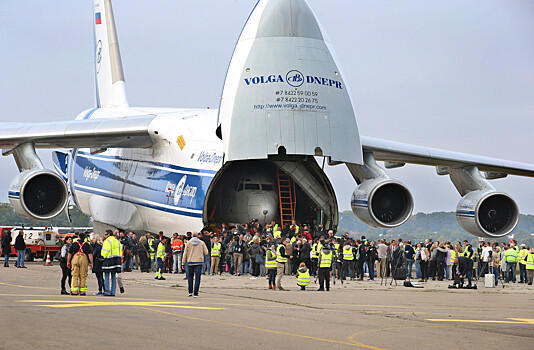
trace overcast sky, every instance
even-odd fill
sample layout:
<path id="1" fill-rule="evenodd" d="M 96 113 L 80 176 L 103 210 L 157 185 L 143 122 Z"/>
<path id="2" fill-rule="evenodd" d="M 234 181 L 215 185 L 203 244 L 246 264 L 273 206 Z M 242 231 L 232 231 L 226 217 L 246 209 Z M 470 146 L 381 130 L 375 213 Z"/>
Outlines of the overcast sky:
<path id="1" fill-rule="evenodd" d="M 487 0 L 473 1 L 426 1 L 308 0 L 336 50 L 345 74 L 345 82 L 351 86 L 361 135 L 530 163 L 534 163 L 534 25 L 534 1 Z M 114 0 L 113 4 L 129 99 L 131 106 L 204 107 L 217 108 L 227 68 L 236 40 L 256 0 Z M 3 0 L 0 9 L 0 76 L 0 122 L 38 122 L 73 119 L 82 110 L 94 106 L 92 0 L 70 0 L 37 1 Z M 433 167 L 407 165 L 387 172 L 404 183 L 412 190 L 415 202 L 414 212 L 453 211 L 460 198 L 447 176 L 437 176 Z M 534 178 L 509 177 L 492 183 L 515 198 L 522 213 L 534 214 Z M 326 170 L 336 190 L 340 210 L 350 209 L 350 196 L 357 185 L 343 165 Z M 13 157 L 1 157 L 0 201 L 7 201 L 8 184 L 18 174 Z M 40 151 L 43 159 L 50 166 L 50 152 Z"/>

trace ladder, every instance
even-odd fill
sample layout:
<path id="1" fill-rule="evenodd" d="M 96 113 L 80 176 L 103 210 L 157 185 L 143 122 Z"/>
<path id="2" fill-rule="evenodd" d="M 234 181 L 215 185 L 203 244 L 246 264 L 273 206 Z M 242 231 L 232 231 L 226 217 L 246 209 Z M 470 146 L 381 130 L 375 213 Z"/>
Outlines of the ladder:
<path id="1" fill-rule="evenodd" d="M 277 176 L 279 196 L 280 210 L 280 216 L 281 226 L 283 227 L 287 224 L 291 225 L 292 221 L 295 217 L 295 208 L 296 204 L 295 185 L 293 179 L 289 176 L 277 168 Z"/>

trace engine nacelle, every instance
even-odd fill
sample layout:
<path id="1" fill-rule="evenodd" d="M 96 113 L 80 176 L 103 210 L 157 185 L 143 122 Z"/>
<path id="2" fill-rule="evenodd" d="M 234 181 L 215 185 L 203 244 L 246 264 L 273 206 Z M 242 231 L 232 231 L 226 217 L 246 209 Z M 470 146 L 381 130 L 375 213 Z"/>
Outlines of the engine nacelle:
<path id="1" fill-rule="evenodd" d="M 485 190 L 478 190 L 470 192 L 464 196 L 457 206 L 456 215 L 459 224 L 468 232 L 478 237 L 495 238 L 506 236 L 516 227 L 519 219 L 519 210 L 517 205 L 513 199 L 506 194 L 501 192 Z"/>
<path id="2" fill-rule="evenodd" d="M 43 169 L 27 170 L 22 172 L 11 182 L 8 196 L 12 206 L 17 213 L 27 218 L 41 220 L 47 220 L 55 217 L 63 211 L 68 201 L 68 192 L 66 184 L 60 176 L 51 171 Z"/>
<path id="3" fill-rule="evenodd" d="M 351 201 L 352 212 L 362 221 L 371 226 L 385 228 L 393 228 L 401 225 L 407 221 L 410 217 L 413 209 L 413 198 L 407 187 L 399 181 L 390 179 L 379 178 L 363 181 L 353 193 Z"/>

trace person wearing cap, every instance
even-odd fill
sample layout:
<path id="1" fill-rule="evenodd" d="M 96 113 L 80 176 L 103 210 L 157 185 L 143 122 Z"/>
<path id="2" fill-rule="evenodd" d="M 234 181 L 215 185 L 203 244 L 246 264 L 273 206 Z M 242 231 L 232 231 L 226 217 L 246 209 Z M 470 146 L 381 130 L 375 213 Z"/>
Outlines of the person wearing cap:
<path id="1" fill-rule="evenodd" d="M 529 252 L 526 248 L 525 244 L 521 244 L 519 252 L 517 256 L 517 261 L 519 264 L 520 275 L 520 279 L 519 283 L 527 283 L 527 277 L 526 260 L 529 253 Z"/>
<path id="2" fill-rule="evenodd" d="M 330 271 L 333 258 L 333 254 L 331 250 L 329 245 L 325 245 L 321 251 L 320 250 L 319 255 L 318 262 L 319 270 L 318 274 L 320 287 L 317 291 L 325 291 L 325 280 L 326 282 L 326 291 L 330 291 Z"/>

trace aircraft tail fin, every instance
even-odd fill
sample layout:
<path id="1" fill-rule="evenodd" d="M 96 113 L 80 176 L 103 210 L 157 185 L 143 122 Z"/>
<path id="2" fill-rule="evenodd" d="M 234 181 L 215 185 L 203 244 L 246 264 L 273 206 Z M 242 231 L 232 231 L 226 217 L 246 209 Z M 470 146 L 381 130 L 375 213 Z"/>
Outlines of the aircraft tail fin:
<path id="1" fill-rule="evenodd" d="M 116 30 L 112 7 L 111 0 L 94 0 L 94 17 L 93 22 L 94 28 L 95 50 L 95 71 L 96 103 L 97 107 L 128 107 L 124 77 L 120 53 Z"/>

